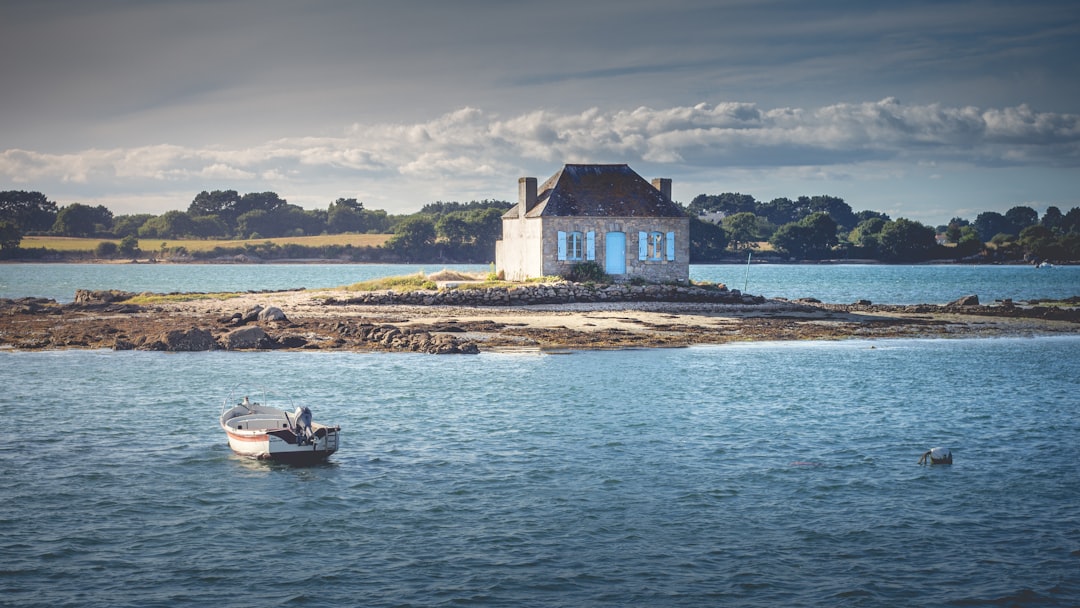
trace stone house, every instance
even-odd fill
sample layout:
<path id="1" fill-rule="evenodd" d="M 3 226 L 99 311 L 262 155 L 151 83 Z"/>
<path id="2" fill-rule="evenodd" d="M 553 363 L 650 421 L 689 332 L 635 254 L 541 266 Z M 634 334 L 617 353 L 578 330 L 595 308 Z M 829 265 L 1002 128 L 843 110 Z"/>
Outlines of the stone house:
<path id="1" fill-rule="evenodd" d="M 654 179 L 651 185 L 625 164 L 609 165 L 567 164 L 538 188 L 536 177 L 519 178 L 519 202 L 502 216 L 502 239 L 496 242 L 496 270 L 508 280 L 520 281 L 532 277 L 564 275 L 577 263 L 594 261 L 618 281 L 640 278 L 652 282 L 689 282 L 689 217 L 671 199 L 671 179 Z"/>

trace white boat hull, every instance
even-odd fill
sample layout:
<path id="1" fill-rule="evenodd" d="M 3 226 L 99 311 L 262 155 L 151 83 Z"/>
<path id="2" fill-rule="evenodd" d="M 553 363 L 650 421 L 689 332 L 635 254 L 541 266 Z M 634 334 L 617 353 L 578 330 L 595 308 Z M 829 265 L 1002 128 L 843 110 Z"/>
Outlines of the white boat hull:
<path id="1" fill-rule="evenodd" d="M 238 455 L 259 460 L 269 460 L 292 464 L 311 464 L 323 461 L 338 450 L 340 428 L 314 423 L 304 430 L 297 426 L 295 420 L 286 411 L 249 402 L 245 402 L 223 411 L 220 423 L 227 436 L 230 448 Z"/>

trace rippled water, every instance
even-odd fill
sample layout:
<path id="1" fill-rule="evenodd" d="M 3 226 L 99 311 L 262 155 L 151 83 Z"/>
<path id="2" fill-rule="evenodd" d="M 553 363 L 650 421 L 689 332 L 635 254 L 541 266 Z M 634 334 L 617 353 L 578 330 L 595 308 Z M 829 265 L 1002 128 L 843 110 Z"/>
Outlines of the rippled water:
<path id="1" fill-rule="evenodd" d="M 978 295 L 984 303 L 1000 300 L 1061 299 L 1080 294 L 1080 265 L 1038 269 L 1025 265 L 996 266 L 928 265 L 824 265 L 756 264 L 754 265 L 690 265 L 691 280 L 719 283 L 757 295 L 790 298 L 813 297 L 828 303 L 849 303 L 862 299 L 891 304 L 942 304 L 970 294 Z M 115 289 L 138 292 L 208 292 L 335 287 L 372 279 L 420 272 L 431 273 L 445 268 L 484 274 L 492 269 L 485 265 L 305 264 L 256 264 L 252 265 L 174 264 L 0 264 L 0 298 L 32 296 L 51 298 L 59 302 L 72 302 L 76 289 Z"/>
<path id="2" fill-rule="evenodd" d="M 185 353 L 82 351 L 0 353 L 0 414 L 8 423 L 1 449 L 0 604 L 19 606 L 432 606 L 828 606 L 1080 605 L 1079 338 L 921 340 L 735 344 L 717 347 L 544 355 L 487 353 L 472 357 L 339 353 Z M 290 393 L 313 408 L 316 420 L 343 425 L 343 448 L 325 467 L 289 468 L 246 461 L 231 455 L 216 421 L 222 397 L 241 380 Z M 953 448 L 953 466 L 917 466 L 919 454 L 937 444 Z"/>

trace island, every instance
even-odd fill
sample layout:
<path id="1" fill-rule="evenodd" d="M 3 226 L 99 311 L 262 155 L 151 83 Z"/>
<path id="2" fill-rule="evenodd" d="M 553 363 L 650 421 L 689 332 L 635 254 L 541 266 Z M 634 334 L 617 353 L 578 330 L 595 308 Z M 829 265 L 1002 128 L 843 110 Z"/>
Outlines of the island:
<path id="1" fill-rule="evenodd" d="M 256 350 L 308 350 L 379 351 L 454 354 L 520 350 L 551 352 L 579 350 L 678 347 L 751 341 L 1059 335 L 1080 333 L 1079 298 L 1053 303 L 1003 301 L 984 305 L 973 295 L 947 304 L 889 305 L 861 301 L 849 304 L 826 304 L 810 298 L 793 301 L 741 294 L 736 290 L 682 286 L 587 285 L 564 282 L 515 288 L 441 285 L 435 290 L 356 292 L 345 288 L 209 294 L 138 294 L 115 291 L 78 291 L 73 302 L 64 304 L 41 298 L 0 299 L 0 350 L 99 349 L 163 351 Z"/>

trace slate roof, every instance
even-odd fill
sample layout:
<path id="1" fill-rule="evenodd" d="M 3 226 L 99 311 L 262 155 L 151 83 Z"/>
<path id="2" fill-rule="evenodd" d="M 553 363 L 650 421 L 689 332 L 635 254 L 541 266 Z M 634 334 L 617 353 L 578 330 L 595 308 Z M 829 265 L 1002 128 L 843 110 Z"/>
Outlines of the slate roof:
<path id="1" fill-rule="evenodd" d="M 568 164 L 537 188 L 537 204 L 525 217 L 557 216 L 618 217 L 686 217 L 684 211 L 676 204 L 625 164 L 596 165 L 592 164 Z M 507 212 L 506 217 L 515 217 L 518 212 L 516 206 Z"/>

